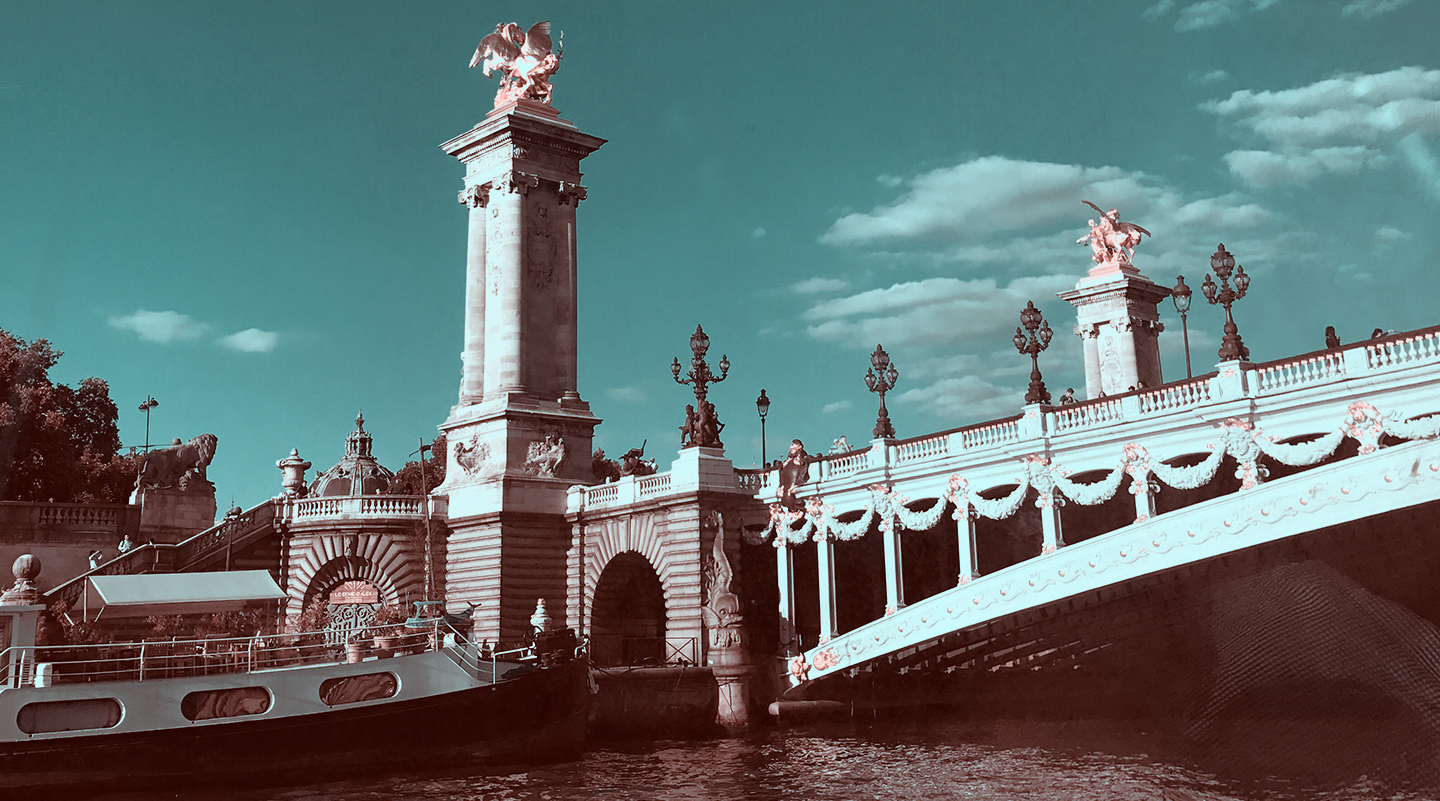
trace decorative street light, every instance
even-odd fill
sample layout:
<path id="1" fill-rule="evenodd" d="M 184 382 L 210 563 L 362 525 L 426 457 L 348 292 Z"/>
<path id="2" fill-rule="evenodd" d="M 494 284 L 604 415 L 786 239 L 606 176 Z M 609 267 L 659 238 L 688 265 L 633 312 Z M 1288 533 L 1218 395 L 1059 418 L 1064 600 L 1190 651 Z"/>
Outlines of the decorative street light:
<path id="1" fill-rule="evenodd" d="M 708 385 L 725 380 L 730 366 L 727 356 L 723 354 L 719 365 L 721 372 L 718 377 L 713 374 L 704 358 L 710 343 L 701 326 L 697 325 L 696 332 L 690 337 L 689 344 L 692 354 L 690 368 L 685 378 L 681 378 L 682 367 L 677 356 L 671 366 L 672 375 L 677 383 L 693 386 L 696 402 L 694 408 L 688 411 L 686 423 L 682 429 L 682 447 L 720 447 L 719 432 L 724 426 L 718 421 L 713 404 L 707 400 Z"/>
<path id="2" fill-rule="evenodd" d="M 769 466 L 766 458 L 765 427 L 765 421 L 770 404 L 769 400 L 763 387 L 759 396 L 756 400 L 756 406 L 760 421 L 762 433 L 762 456 L 761 465 L 763 469 Z"/>
<path id="3" fill-rule="evenodd" d="M 1186 319 L 1188 310 L 1190 306 L 1193 292 L 1185 283 L 1183 276 L 1177 276 L 1177 284 L 1172 290 L 1172 300 L 1177 311 L 1181 316 L 1187 374 L 1187 379 L 1192 377 L 1190 353 L 1188 345 L 1188 328 Z"/>
<path id="4" fill-rule="evenodd" d="M 1202 286 L 1202 291 L 1210 305 L 1221 304 L 1225 311 L 1224 335 L 1218 354 L 1223 361 L 1249 360 L 1249 351 L 1242 341 L 1232 315 L 1231 307 L 1233 302 L 1244 297 L 1250 281 L 1242 266 L 1236 266 L 1234 256 L 1226 251 L 1222 242 L 1210 260 L 1211 268 L 1220 280 L 1219 290 L 1208 273 Z M 1228 283 L 1234 268 L 1234 290 Z"/>
<path id="5" fill-rule="evenodd" d="M 148 453 L 150 429 L 150 414 L 152 409 L 158 406 L 158 402 L 151 396 L 147 395 L 147 399 L 138 406 L 139 410 L 145 412 L 146 416 L 146 425 L 145 444 L 144 448 Z"/>
<path id="6" fill-rule="evenodd" d="M 1020 353 L 1030 355 L 1032 359 L 1031 381 L 1024 400 L 1026 404 L 1050 404 L 1051 397 L 1044 384 L 1038 366 L 1038 354 L 1047 348 L 1053 336 L 1053 332 L 1042 317 L 1042 313 L 1034 307 L 1033 301 L 1027 301 L 1027 306 L 1020 313 L 1024 334 L 1019 326 L 1013 338 L 1014 343 Z"/>
<path id="7" fill-rule="evenodd" d="M 885 393 L 893 388 L 898 378 L 898 370 L 891 364 L 889 356 L 878 343 L 876 350 L 870 357 L 871 365 L 865 377 L 866 384 L 870 391 L 878 393 L 880 397 L 880 403 L 877 422 L 871 434 L 876 438 L 880 439 L 895 438 L 895 430 L 889 418 L 885 402 Z"/>

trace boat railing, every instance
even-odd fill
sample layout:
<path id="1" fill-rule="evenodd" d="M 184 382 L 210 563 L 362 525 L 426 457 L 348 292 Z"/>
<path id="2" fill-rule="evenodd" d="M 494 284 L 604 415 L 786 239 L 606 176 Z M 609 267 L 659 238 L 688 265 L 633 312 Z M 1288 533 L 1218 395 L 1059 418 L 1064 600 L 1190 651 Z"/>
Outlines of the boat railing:
<path id="1" fill-rule="evenodd" d="M 347 643 L 334 642 L 327 631 L 246 636 L 151 640 L 137 642 L 11 647 L 0 653 L 0 671 L 15 667 L 0 683 L 6 687 L 43 686 L 60 683 L 116 681 L 143 681 L 164 678 L 250 672 L 342 662 L 347 660 Z M 360 629 L 351 641 L 367 643 L 359 655 L 381 658 L 447 648 L 462 638 L 443 621 L 437 618 L 408 625 L 397 635 L 391 626 Z"/>

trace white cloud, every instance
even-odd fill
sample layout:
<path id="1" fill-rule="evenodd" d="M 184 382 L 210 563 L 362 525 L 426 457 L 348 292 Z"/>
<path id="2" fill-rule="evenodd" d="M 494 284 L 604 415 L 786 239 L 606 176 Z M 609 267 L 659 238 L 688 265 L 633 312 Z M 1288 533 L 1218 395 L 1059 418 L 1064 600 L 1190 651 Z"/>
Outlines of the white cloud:
<path id="1" fill-rule="evenodd" d="M 1369 19 L 1401 8 L 1409 4 L 1412 0 L 1359 0 L 1348 4 L 1342 8 L 1342 15 L 1349 16 L 1356 14 L 1364 18 Z"/>
<path id="2" fill-rule="evenodd" d="M 1226 71 L 1222 69 L 1217 69 L 1205 73 L 1195 72 L 1190 73 L 1188 77 L 1192 82 L 1200 84 L 1208 84 L 1231 80 L 1231 75 Z"/>
<path id="3" fill-rule="evenodd" d="M 272 351 L 278 344 L 280 337 L 278 333 L 254 328 L 251 328 L 228 335 L 218 340 L 222 347 L 241 352 L 252 353 L 264 353 Z"/>
<path id="4" fill-rule="evenodd" d="M 767 232 L 765 228 L 761 227 L 757 227 L 751 232 L 752 238 L 758 239 L 766 236 Z"/>
<path id="5" fill-rule="evenodd" d="M 849 409 L 853 407 L 853 402 L 849 400 L 842 400 L 834 402 L 828 403 L 823 406 L 821 410 L 823 414 L 828 414 Z"/>
<path id="6" fill-rule="evenodd" d="M 850 285 L 848 280 L 823 277 L 816 277 L 792 284 L 790 288 L 793 293 L 803 295 L 832 293 L 849 289 Z"/>
<path id="7" fill-rule="evenodd" d="M 173 311 L 150 311 L 142 309 L 128 316 L 112 317 L 108 320 L 109 325 L 114 328 L 135 333 L 144 341 L 160 343 L 194 340 L 204 335 L 208 327 L 187 315 Z"/>
<path id="8" fill-rule="evenodd" d="M 617 402 L 628 403 L 641 403 L 648 400 L 648 396 L 642 389 L 637 386 L 627 386 L 625 387 L 612 388 L 605 390 L 606 397 Z"/>
<path id="9" fill-rule="evenodd" d="M 1214 27 L 1238 20 L 1246 13 L 1265 10 L 1277 4 L 1280 0 L 1202 0 L 1187 4 L 1180 9 L 1174 28 L 1178 32 L 1186 32 Z M 1180 4 L 1173 0 L 1161 0 L 1147 9 L 1143 14 L 1145 21 L 1154 22 L 1167 15 Z"/>
<path id="10" fill-rule="evenodd" d="M 1033 272 L 1076 271 L 1087 266 L 1088 250 L 1074 243 L 1086 230 L 1085 219 L 1096 214 L 1081 204 L 1082 198 L 1122 210 L 1122 218 L 1136 222 L 1156 235 L 1140 246 L 1137 267 L 1167 271 L 1193 258 L 1197 249 L 1209 252 L 1219 240 L 1243 243 L 1236 234 L 1256 234 L 1276 219 L 1272 212 L 1240 192 L 1217 196 L 1189 196 L 1149 175 L 1113 167 L 1093 167 L 1026 161 L 990 156 L 935 170 L 914 177 L 897 200 L 867 212 L 849 213 L 836 220 L 820 240 L 829 244 L 870 249 L 869 257 L 898 263 L 908 261 L 940 266 L 963 264 Z"/>
<path id="11" fill-rule="evenodd" d="M 1374 236 L 1377 247 L 1384 249 L 1392 248 L 1399 243 L 1413 238 L 1413 235 L 1394 227 L 1386 225 L 1377 227 L 1374 233 Z"/>
<path id="12" fill-rule="evenodd" d="M 1018 389 L 1012 386 L 999 386 L 979 376 L 969 376 L 943 379 L 919 388 L 902 392 L 897 399 L 901 403 L 914 406 L 921 411 L 948 418 L 981 421 L 1015 414 L 1023 404 L 1024 389 Z"/>
<path id="13" fill-rule="evenodd" d="M 1281 151 L 1237 150 L 1226 154 L 1224 158 L 1233 173 L 1252 186 L 1263 188 L 1291 184 L 1301 185 L 1308 184 L 1323 173 L 1354 174 L 1364 167 L 1379 167 L 1387 161 L 1386 157 L 1377 151 L 1361 146 L 1312 149 L 1288 149 Z"/>
<path id="14" fill-rule="evenodd" d="M 1225 157 L 1233 173 L 1254 186 L 1271 186 L 1282 183 L 1303 184 L 1326 172 L 1346 173 L 1390 164 L 1389 151 L 1398 149 L 1404 162 L 1424 178 L 1427 150 L 1422 136 L 1440 133 L 1440 71 L 1411 66 L 1374 74 L 1345 74 L 1293 89 L 1270 91 L 1239 90 L 1226 99 L 1204 103 L 1200 108 L 1230 122 L 1268 144 L 1269 150 L 1236 150 Z M 1436 192 L 1434 180 L 1429 180 L 1426 188 Z"/>

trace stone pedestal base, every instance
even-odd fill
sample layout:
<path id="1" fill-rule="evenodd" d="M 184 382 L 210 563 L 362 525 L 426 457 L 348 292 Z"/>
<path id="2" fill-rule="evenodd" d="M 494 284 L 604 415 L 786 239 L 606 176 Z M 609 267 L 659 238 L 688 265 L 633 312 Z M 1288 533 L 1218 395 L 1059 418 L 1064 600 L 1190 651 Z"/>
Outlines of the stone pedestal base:
<path id="1" fill-rule="evenodd" d="M 140 517 L 137 545 L 151 542 L 166 543 L 175 543 L 215 526 L 217 506 L 213 489 L 205 492 L 194 492 L 171 489 L 144 488 L 134 491 L 130 504 L 140 506 Z"/>
<path id="2" fill-rule="evenodd" d="M 718 705 L 716 722 L 730 732 L 747 731 L 755 726 L 755 718 L 750 705 L 750 688 L 754 667 L 748 663 L 747 655 L 742 648 L 711 649 L 709 656 L 709 662 L 717 683 Z"/>
<path id="3" fill-rule="evenodd" d="M 1158 303 L 1171 293 L 1132 269 L 1128 271 L 1107 271 L 1082 279 L 1073 290 L 1059 293 L 1059 297 L 1071 303 L 1077 310 L 1076 334 L 1083 339 L 1087 397 L 1093 399 L 1103 394 L 1111 396 L 1127 392 L 1134 388 L 1159 386 L 1162 380 L 1157 336 L 1164 327 L 1158 321 Z"/>

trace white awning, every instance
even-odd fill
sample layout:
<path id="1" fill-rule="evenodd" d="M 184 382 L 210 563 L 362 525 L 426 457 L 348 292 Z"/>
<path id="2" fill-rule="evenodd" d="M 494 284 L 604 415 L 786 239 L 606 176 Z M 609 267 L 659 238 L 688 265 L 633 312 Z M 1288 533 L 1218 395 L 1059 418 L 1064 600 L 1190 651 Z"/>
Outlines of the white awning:
<path id="1" fill-rule="evenodd" d="M 287 597 L 265 569 L 227 572 L 94 576 L 88 579 L 83 603 L 91 616 L 97 617 L 102 609 L 106 617 L 137 617 L 232 611 L 241 610 L 247 603 L 282 599 Z"/>

